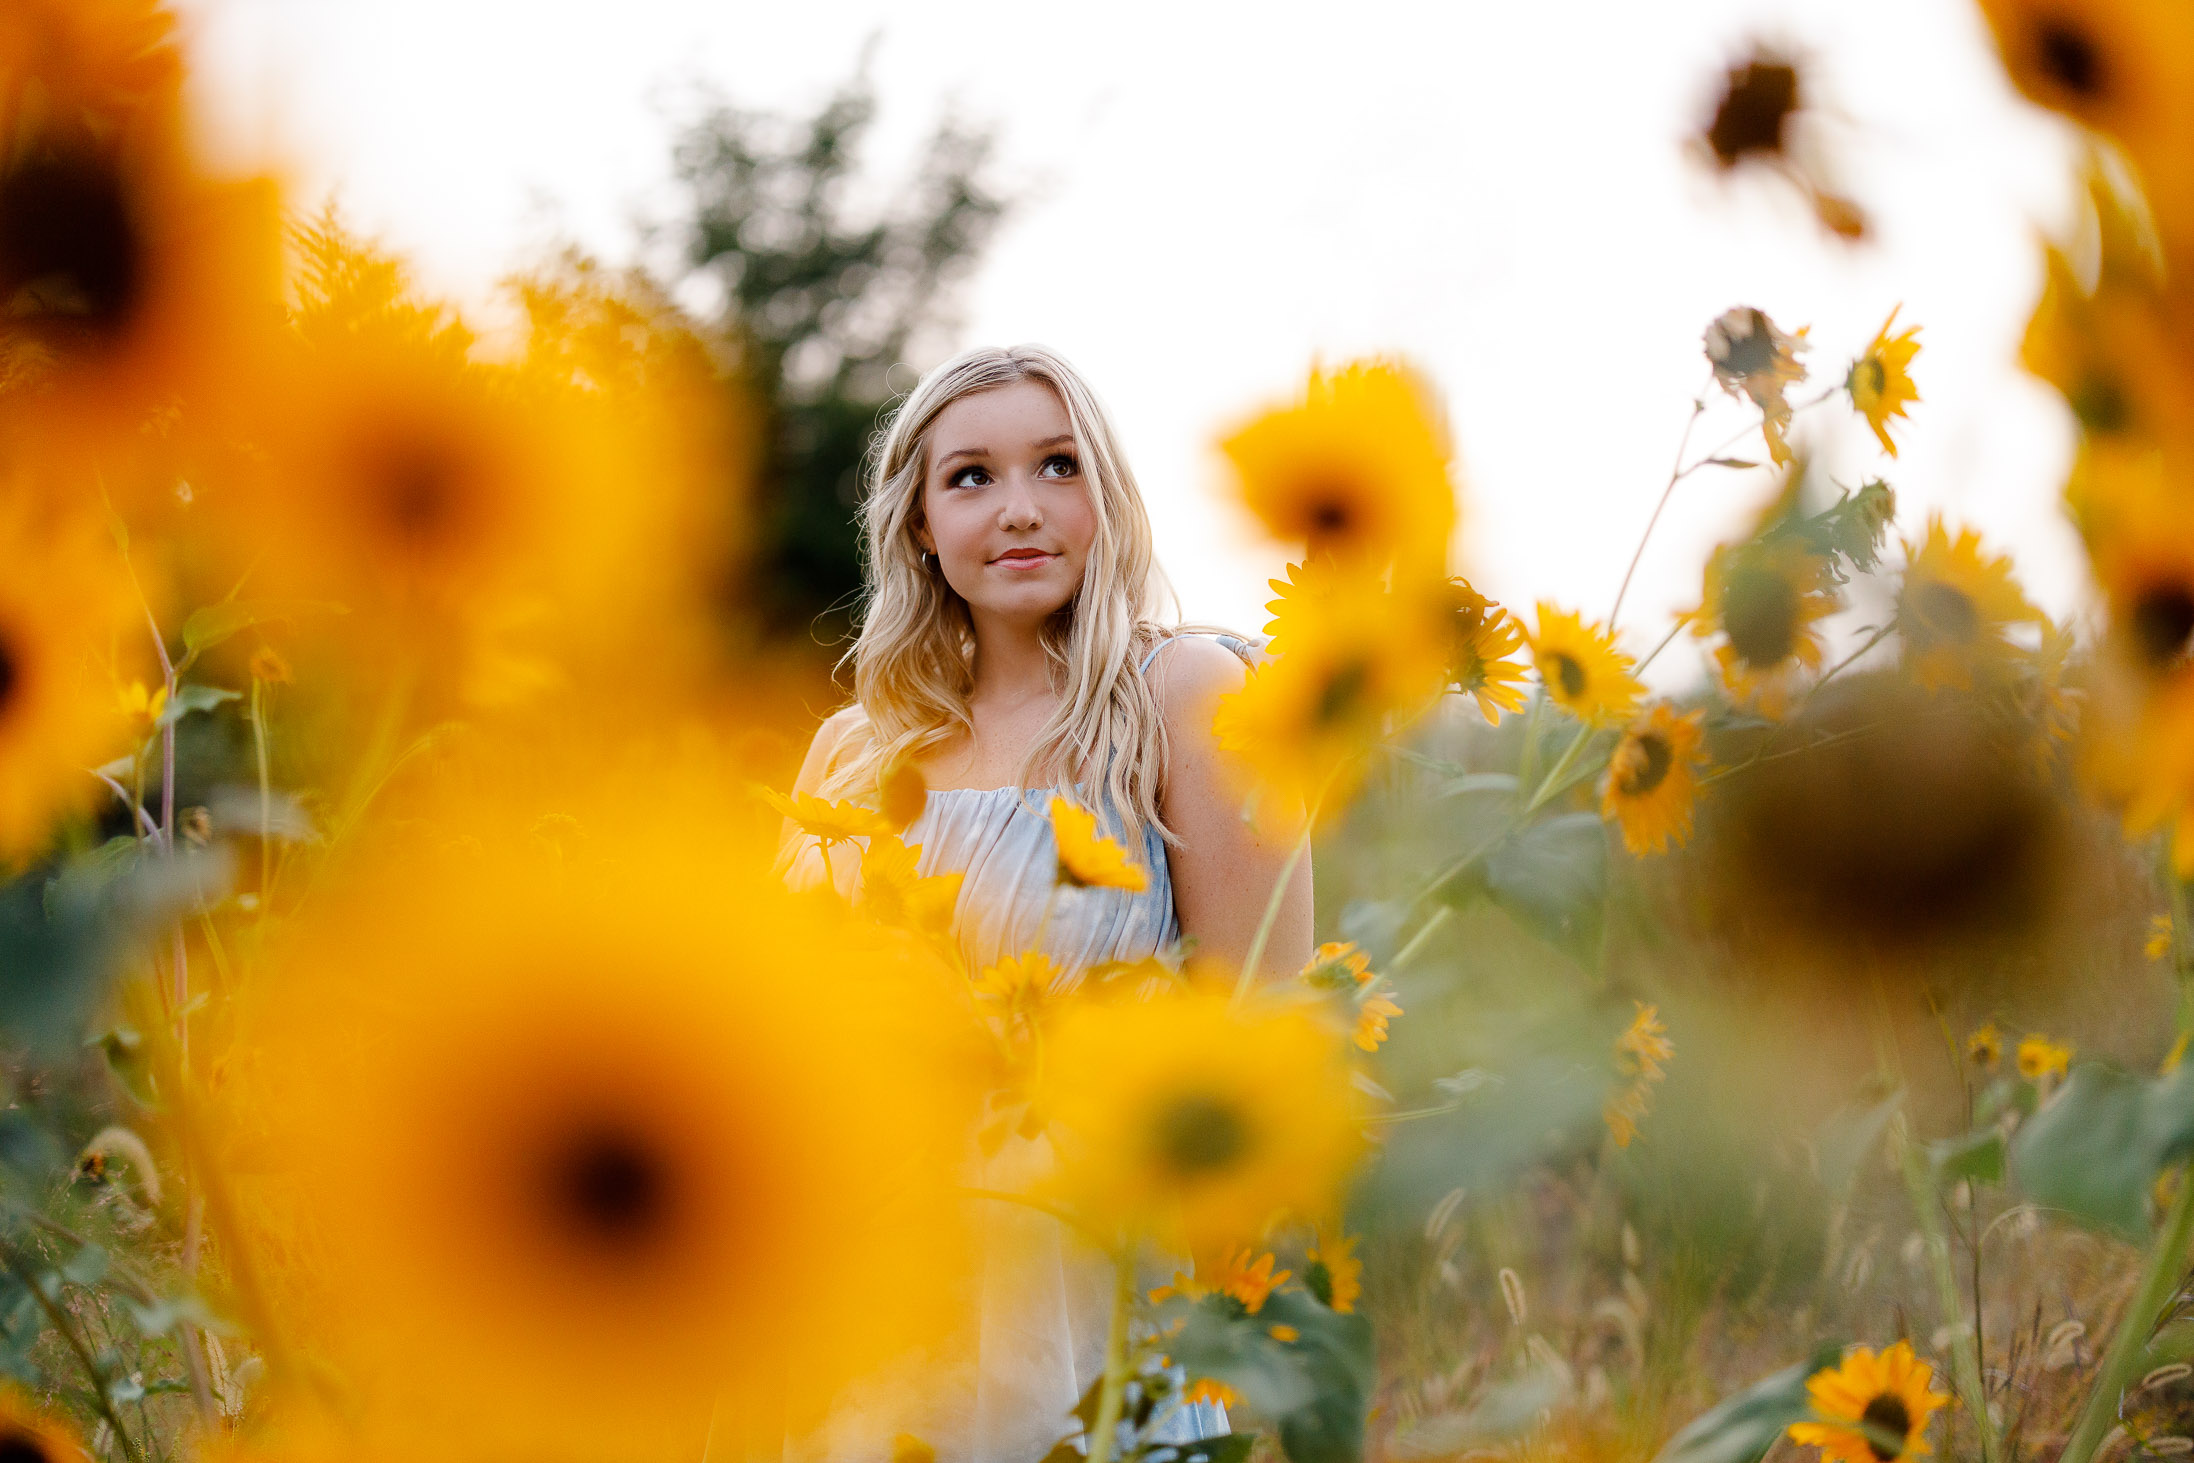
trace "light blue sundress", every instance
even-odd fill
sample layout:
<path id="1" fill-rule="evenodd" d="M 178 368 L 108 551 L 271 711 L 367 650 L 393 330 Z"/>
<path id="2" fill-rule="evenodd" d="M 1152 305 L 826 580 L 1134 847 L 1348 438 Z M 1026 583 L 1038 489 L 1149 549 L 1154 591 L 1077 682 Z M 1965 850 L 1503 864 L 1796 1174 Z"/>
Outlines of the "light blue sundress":
<path id="1" fill-rule="evenodd" d="M 980 1310 L 958 1355 L 927 1358 L 904 1377 L 878 1379 L 856 1394 L 798 1454 L 818 1460 L 852 1460 L 890 1437 L 880 1431 L 888 1414 L 893 1431 L 911 1431 L 936 1448 L 939 1463 L 1036 1463 L 1060 1438 L 1071 1410 L 1102 1369 L 1111 1299 L 1110 1269 L 1056 1220 L 1033 1211 L 995 1203 L 982 1215 L 984 1252 Z M 1100 783 L 1063 788 L 934 789 L 903 839 L 919 848 L 920 874 L 963 873 L 952 929 L 970 969 L 976 971 L 1037 944 L 1062 970 L 1056 988 L 1069 988 L 1094 966 L 1171 952 L 1181 934 L 1163 836 L 1147 826 L 1132 851 L 1151 875 L 1145 890 L 1068 889 L 1053 897 L 1057 852 L 1048 812 L 1050 796 L 1061 792 L 1095 813 L 1101 833 L 1127 842 L 1124 822 Z M 1009 1188 L 1049 1162 L 1048 1144 L 1014 1139 L 986 1166 L 984 1188 Z M 832 881 L 850 895 L 855 858 L 825 860 L 811 840 L 791 860 L 785 877 L 798 888 Z M 1219 1403 L 1195 1403 L 1179 1408 L 1162 1435 L 1165 1441 L 1184 1442 L 1227 1435 L 1226 1411 Z M 1249 642 L 1223 633 L 1213 637 L 1248 662 L 1257 653 Z M 1153 645 L 1138 667 L 1145 673 L 1174 637 Z"/>

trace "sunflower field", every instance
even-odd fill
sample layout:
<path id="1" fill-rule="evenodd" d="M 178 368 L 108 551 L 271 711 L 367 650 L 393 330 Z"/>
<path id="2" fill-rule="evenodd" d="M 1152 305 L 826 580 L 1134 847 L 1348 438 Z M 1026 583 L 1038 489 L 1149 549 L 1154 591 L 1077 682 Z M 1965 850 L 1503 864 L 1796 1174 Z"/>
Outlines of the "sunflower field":
<path id="1" fill-rule="evenodd" d="M 2194 478 L 2194 16 L 2180 0 L 1982 0 L 2011 81 L 2083 138 L 2086 218 L 2047 252 L 2023 363 L 2065 397 L 2081 434 L 2062 502 L 2089 556 L 2097 603 L 2077 624 L 2037 609 L 2010 560 L 1961 523 L 1898 509 L 1897 441 L 1926 376 L 1921 324 L 1893 311 L 1857 360 L 1820 360 L 1805 329 L 1740 302 L 1701 326 L 1700 391 L 1672 408 L 1673 469 L 1639 488 L 1639 562 L 1668 501 L 1704 480 L 1773 483 L 1745 532 L 1699 563 L 1695 607 L 1663 624 L 1624 618 L 1630 574 L 1597 605 L 1498 605 L 1452 572 L 1447 548 L 1469 506 L 1434 383 L 1390 357 L 1314 367 L 1296 394 L 1212 427 L 1246 515 L 1292 549 L 1257 665 L 1214 724 L 1244 772 L 1243 806 L 1315 861 L 1322 945 L 1292 979 L 1256 979 L 1281 895 L 1239 970 L 1183 951 L 1069 982 L 1039 949 L 971 970 L 951 936 L 959 878 L 917 871 L 921 778 L 892 772 L 865 803 L 782 793 L 829 685 L 744 600 L 764 456 L 731 353 L 649 277 L 573 258 L 510 283 L 513 329 L 482 335 L 339 220 L 209 164 L 185 108 L 186 57 L 160 0 L 8 0 L 0 9 L 0 1266 L 0 1463 L 796 1458 L 841 1399 L 939 1342 L 980 1284 L 985 1213 L 1058 1221 L 1104 1281 L 1105 1365 L 1038 1463 L 1447 1460 L 1529 1463 L 1893 1463 L 1922 1456 L 2073 1463 L 2194 1454 Z M 1734 67 L 1697 141 L 1702 167 L 1775 174 L 1840 239 L 1870 225 L 1786 138 L 1806 77 L 1767 50 Z M 1058 902 L 1150 878 L 1086 807 L 1052 799 Z M 775 863 L 785 823 L 859 863 L 858 896 L 788 891 Z M 1831 482 L 1807 447 L 1837 432 L 1869 445 L 1876 474 Z M 834 1456 L 955 1463 L 921 1434 L 896 1431 Z M 1230 1437 L 1166 1442 L 1184 1405 L 1226 1403 Z M 1648 668 L 1688 652 L 1701 674 L 1651 690 Z"/>

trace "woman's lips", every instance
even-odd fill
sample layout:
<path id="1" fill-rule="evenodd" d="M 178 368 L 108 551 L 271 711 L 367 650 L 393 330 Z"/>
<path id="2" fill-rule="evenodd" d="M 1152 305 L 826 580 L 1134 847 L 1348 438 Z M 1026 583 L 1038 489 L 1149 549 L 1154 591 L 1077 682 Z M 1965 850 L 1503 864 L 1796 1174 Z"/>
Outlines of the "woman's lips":
<path id="1" fill-rule="evenodd" d="M 1058 555 L 1040 551 L 1014 550 L 991 561 L 992 565 L 1018 571 L 1026 571 L 1041 567 L 1056 559 Z"/>

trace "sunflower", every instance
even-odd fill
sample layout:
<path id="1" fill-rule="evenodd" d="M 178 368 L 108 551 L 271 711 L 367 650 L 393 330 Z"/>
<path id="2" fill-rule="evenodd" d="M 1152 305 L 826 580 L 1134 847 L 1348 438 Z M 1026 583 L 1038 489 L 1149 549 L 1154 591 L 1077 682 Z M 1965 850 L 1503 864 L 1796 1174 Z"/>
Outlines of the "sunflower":
<path id="1" fill-rule="evenodd" d="M 92 1455 L 68 1425 L 38 1409 L 16 1386 L 0 1387 L 0 1457 L 15 1463 L 84 1463 Z"/>
<path id="2" fill-rule="evenodd" d="M 878 778 L 878 804 L 886 820 L 901 832 L 920 817 L 927 807 L 928 790 L 926 781 L 919 767 L 908 761 L 901 761 L 884 770 Z"/>
<path id="3" fill-rule="evenodd" d="M 1048 806 L 1056 844 L 1055 880 L 1060 884 L 1078 888 L 1101 887 L 1140 892 L 1148 887 L 1149 871 L 1132 860 L 1119 842 L 1098 832 L 1095 813 L 1065 798 L 1054 795 Z"/>
<path id="4" fill-rule="evenodd" d="M 2030 660 L 2033 678 L 2027 702 L 2033 728 L 2034 761 L 2038 771 L 2047 773 L 2071 743 L 2079 723 L 2079 708 L 2086 693 L 2070 683 L 2075 642 L 2071 625 L 2044 618 L 2040 638 Z"/>
<path id="5" fill-rule="evenodd" d="M 1299 974 L 1305 982 L 1318 989 L 1354 991 L 1375 981 L 1377 977 L 1370 968 L 1369 955 L 1352 942 L 1326 942 L 1319 945 Z"/>
<path id="6" fill-rule="evenodd" d="M 2073 1051 L 2070 1045 L 2055 1043 L 2044 1035 L 2028 1035 L 2019 1042 L 2016 1053 L 2016 1067 L 2020 1076 L 2031 1082 L 2039 1082 L 2043 1077 L 2052 1075 L 2060 1079 L 2066 1075 Z"/>
<path id="7" fill-rule="evenodd" d="M 1335 812 L 1353 789 L 1358 758 L 1385 734 L 1391 720 L 1412 715 L 1438 695 L 1444 672 L 1442 649 L 1431 633 L 1431 617 L 1379 590 L 1291 601 L 1285 615 L 1287 650 L 1252 670 L 1243 688 L 1220 699 L 1214 724 L 1220 747 L 1235 759 L 1236 769 L 1262 788 L 1296 804 Z"/>
<path id="8" fill-rule="evenodd" d="M 1707 563 L 1701 606 L 1693 621 L 1692 634 L 1703 638 L 1719 633 L 1726 637 L 1714 655 L 1724 685 L 1736 705 L 1775 720 L 1787 715 L 1798 680 L 1821 666 L 1823 650 L 1817 623 L 1839 608 L 1830 560 L 1789 539 L 1718 546 Z"/>
<path id="9" fill-rule="evenodd" d="M 1329 554 L 1307 555 L 1302 562 L 1285 566 L 1286 579 L 1267 580 L 1276 597 L 1264 605 L 1271 618 L 1265 626 L 1267 656 L 1285 655 L 1296 637 L 1295 626 L 1313 625 L 1330 613 L 1333 600 L 1354 594 L 1379 592 L 1384 588 L 1377 576 L 1361 570 L 1344 570 Z"/>
<path id="10" fill-rule="evenodd" d="M 1605 726 L 1627 719 L 1635 710 L 1645 690 L 1631 672 L 1632 658 L 1616 649 L 1613 631 L 1583 621 L 1581 617 L 1542 600 L 1537 607 L 1538 628 L 1528 637 L 1535 667 L 1550 698 L 1590 726 Z"/>
<path id="11" fill-rule="evenodd" d="M 1666 702 L 1656 704 L 1626 728 L 1610 756 L 1601 802 L 1602 818 L 1619 823 L 1625 845 L 1634 856 L 1663 853 L 1672 839 L 1679 846 L 1689 839 L 1698 784 L 1698 769 L 1705 762 L 1703 710 L 1680 715 Z"/>
<path id="12" fill-rule="evenodd" d="M 1851 365 L 1844 385 L 1855 409 L 1863 415 L 1888 455 L 1897 456 L 1897 447 L 1887 428 L 1890 417 L 1905 417 L 1905 405 L 1921 400 L 1910 375 L 1909 366 L 1921 347 L 1916 339 L 1919 327 L 1910 327 L 1893 337 L 1890 333 L 1901 305 L 1892 311 L 1866 352 Z"/>
<path id="13" fill-rule="evenodd" d="M 2194 16 L 2172 0 L 1982 0 L 1981 8 L 1990 25 L 2011 80 L 2029 99 L 2115 137 L 2140 161 L 2178 148 L 2194 87 Z"/>
<path id="14" fill-rule="evenodd" d="M 1616 1038 L 1613 1048 L 1616 1073 L 1624 1080 L 1603 1105 L 1603 1119 L 1617 1147 L 1626 1148 L 1637 1138 L 1639 1124 L 1649 1111 L 1651 1089 L 1665 1078 L 1665 1064 L 1675 1053 L 1655 1006 L 1634 1001 L 1634 1018 Z"/>
<path id="15" fill-rule="evenodd" d="M 87 802 L 98 787 L 87 769 L 104 762 L 128 723 L 113 691 L 97 673 L 97 659 L 113 653 L 112 639 L 125 625 L 133 606 L 128 580 L 111 547 L 82 525 L 34 526 L 25 509 L 0 504 L 0 562 L 10 567 L 0 577 L 0 863 L 32 851 L 44 841 L 56 816 Z"/>
<path id="16" fill-rule="evenodd" d="M 1898 597 L 1897 623 L 1904 636 L 1910 670 L 1923 687 L 1971 689 L 1976 669 L 2000 669 L 2011 661 L 2015 647 L 2004 636 L 2009 626 L 2041 619 L 2017 584 L 2008 557 L 1983 555 L 1978 533 L 1963 528 L 1953 540 L 1938 514 L 1931 516 L 1924 539 L 1917 545 L 1906 543 L 1907 567 Z"/>
<path id="17" fill-rule="evenodd" d="M 1351 1314 L 1362 1292 L 1362 1260 L 1353 1253 L 1357 1238 L 1339 1232 L 1329 1233 L 1321 1228 L 1312 1247 L 1307 1253 L 1305 1283 L 1321 1302 L 1337 1313 Z"/>
<path id="18" fill-rule="evenodd" d="M 908 846 L 895 834 L 877 833 L 870 836 L 861 861 L 861 900 L 863 909 L 880 923 L 907 928 L 937 940 L 947 939 L 965 873 L 955 872 L 924 876 L 917 871 L 921 845 Z"/>
<path id="19" fill-rule="evenodd" d="M 1728 68 L 1710 118 L 1698 138 L 1713 166 L 1725 174 L 1747 164 L 1761 164 L 1785 175 L 1807 195 L 1823 225 L 1843 238 L 1863 238 L 1867 223 L 1858 205 L 1830 191 L 1819 178 L 1820 165 L 1797 148 L 1793 125 L 1803 110 L 1804 78 L 1796 64 L 1771 50 L 1757 47 L 1741 64 Z"/>
<path id="20" fill-rule="evenodd" d="M 1705 351 L 1717 380 L 1729 395 L 1747 397 L 1763 412 L 1763 431 L 1772 461 L 1781 466 L 1793 460 L 1785 435 L 1794 413 L 1785 396 L 1788 387 L 1804 380 L 1807 373 L 1796 357 L 1807 348 L 1804 329 L 1791 336 L 1779 330 L 1765 313 L 1753 307 L 1735 307 L 1715 319 L 1704 334 Z"/>
<path id="21" fill-rule="evenodd" d="M 1792 1424 L 1788 1432 L 1794 1442 L 1819 1446 L 1825 1463 L 1891 1463 L 1931 1452 L 1923 1436 L 1934 1411 L 1949 1405 L 1950 1397 L 1932 1390 L 1932 1368 L 1915 1357 L 1908 1342 L 1898 1341 L 1879 1354 L 1864 1346 L 1853 1348 L 1838 1366 L 1816 1373 L 1806 1384 L 1815 1420 Z"/>
<path id="22" fill-rule="evenodd" d="M 1993 1071 L 2000 1063 L 2003 1055 L 2003 1034 L 1995 1022 L 1989 1021 L 1969 1035 L 1966 1042 L 1967 1059 L 1985 1070 Z"/>
<path id="23" fill-rule="evenodd" d="M 756 796 L 796 826 L 804 834 L 826 844 L 843 842 L 859 837 L 877 837 L 892 833 L 892 824 L 884 815 L 846 800 L 826 800 L 812 794 L 798 793 L 788 796 L 758 783 L 752 790 Z"/>
<path id="24" fill-rule="evenodd" d="M 416 1427 L 423 1416 L 474 1455 L 663 1456 L 662 1428 L 708 1413 L 710 1396 L 729 1384 L 745 1407 L 798 1409 L 920 1334 L 943 1295 L 954 1244 L 944 1202 L 975 1106 L 957 1071 L 971 1066 L 947 968 L 913 940 L 844 921 L 757 878 L 706 829 L 665 824 L 591 827 L 586 867 L 459 842 L 425 865 L 409 843 L 360 869 L 349 896 L 296 925 L 246 1021 L 245 1064 L 223 1084 L 229 1142 L 284 1155 L 280 1171 L 253 1184 L 248 1210 L 260 1252 L 287 1255 L 280 1321 L 312 1336 L 385 1415 Z M 787 1007 L 788 978 L 831 1019 L 819 1029 Z M 475 821 L 488 839 L 511 820 L 483 815 Z"/>
<path id="25" fill-rule="evenodd" d="M 1362 1103 L 1339 1039 L 1313 1012 L 1290 1006 L 1239 1006 L 1223 990 L 1177 989 L 1143 1002 L 1077 1004 L 1064 1012 L 1053 1030 L 1041 1107 L 1049 1116 L 1060 1159 L 1054 1189 L 1096 1233 L 1145 1234 L 1197 1254 L 1262 1233 L 1280 1216 L 1328 1214 L 1363 1149 Z"/>
<path id="26" fill-rule="evenodd" d="M 2151 444 L 2181 435 L 2186 413 L 2194 408 L 2194 362 L 2166 317 L 2146 247 L 2121 236 L 2132 228 L 2117 217 L 2124 207 L 2098 188 L 2095 206 L 2103 222 L 2104 256 L 2100 278 L 2090 290 L 2067 255 L 2053 247 L 2047 252 L 2044 290 L 2022 339 L 2021 358 L 2026 369 L 2058 388 L 2087 437 Z"/>
<path id="27" fill-rule="evenodd" d="M 971 990 L 979 1005 L 996 1013 L 1008 1034 L 1027 1034 L 1045 1002 L 1060 986 L 1066 973 L 1043 953 L 1034 951 L 1007 957 L 986 967 L 972 978 Z"/>
<path id="28" fill-rule="evenodd" d="M 1523 648 L 1525 633 L 1515 617 L 1498 604 L 1477 593 L 1465 579 L 1448 580 L 1443 595 L 1449 651 L 1448 679 L 1457 692 L 1474 697 L 1487 723 L 1497 725 L 1505 712 L 1519 711 L 1525 703 L 1526 664 L 1507 658 Z"/>
<path id="29" fill-rule="evenodd" d="M 1450 445 L 1430 387 L 1410 369 L 1393 362 L 1367 359 L 1330 371 L 1313 371 L 1300 401 L 1268 411 L 1222 440 L 1221 448 L 1235 469 L 1245 502 L 1275 538 L 1298 542 L 1347 562 L 1375 566 L 1397 558 L 1415 569 L 1442 565 L 1455 519 L 1454 491 L 1449 471 Z"/>
<path id="30" fill-rule="evenodd" d="M 1213 1295 L 1223 1296 L 1234 1302 L 1242 1314 L 1254 1315 L 1260 1312 L 1270 1295 L 1292 1277 L 1291 1270 L 1275 1270 L 1276 1256 L 1269 1251 L 1259 1254 L 1246 1247 L 1228 1247 L 1217 1260 L 1196 1263 L 1193 1274 L 1177 1271 L 1170 1285 L 1155 1287 L 1147 1295 L 1153 1305 L 1176 1296 L 1192 1299 Z"/>
<path id="31" fill-rule="evenodd" d="M 1363 996 L 1356 1006 L 1357 1015 L 1352 1038 L 1355 1045 L 1364 1052 L 1375 1052 L 1387 1039 L 1389 1018 L 1403 1014 L 1403 1010 L 1383 992 L 1373 991 Z"/>

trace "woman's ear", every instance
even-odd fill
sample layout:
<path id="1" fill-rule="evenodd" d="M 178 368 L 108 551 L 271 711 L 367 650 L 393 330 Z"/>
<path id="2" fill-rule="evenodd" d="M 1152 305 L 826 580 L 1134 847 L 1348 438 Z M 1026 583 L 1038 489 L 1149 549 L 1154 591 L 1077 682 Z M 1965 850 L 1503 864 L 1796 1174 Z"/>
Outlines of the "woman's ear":
<path id="1" fill-rule="evenodd" d="M 925 523 L 919 523 L 913 526 L 913 534 L 922 552 L 932 554 L 936 553 L 934 540 Z"/>

